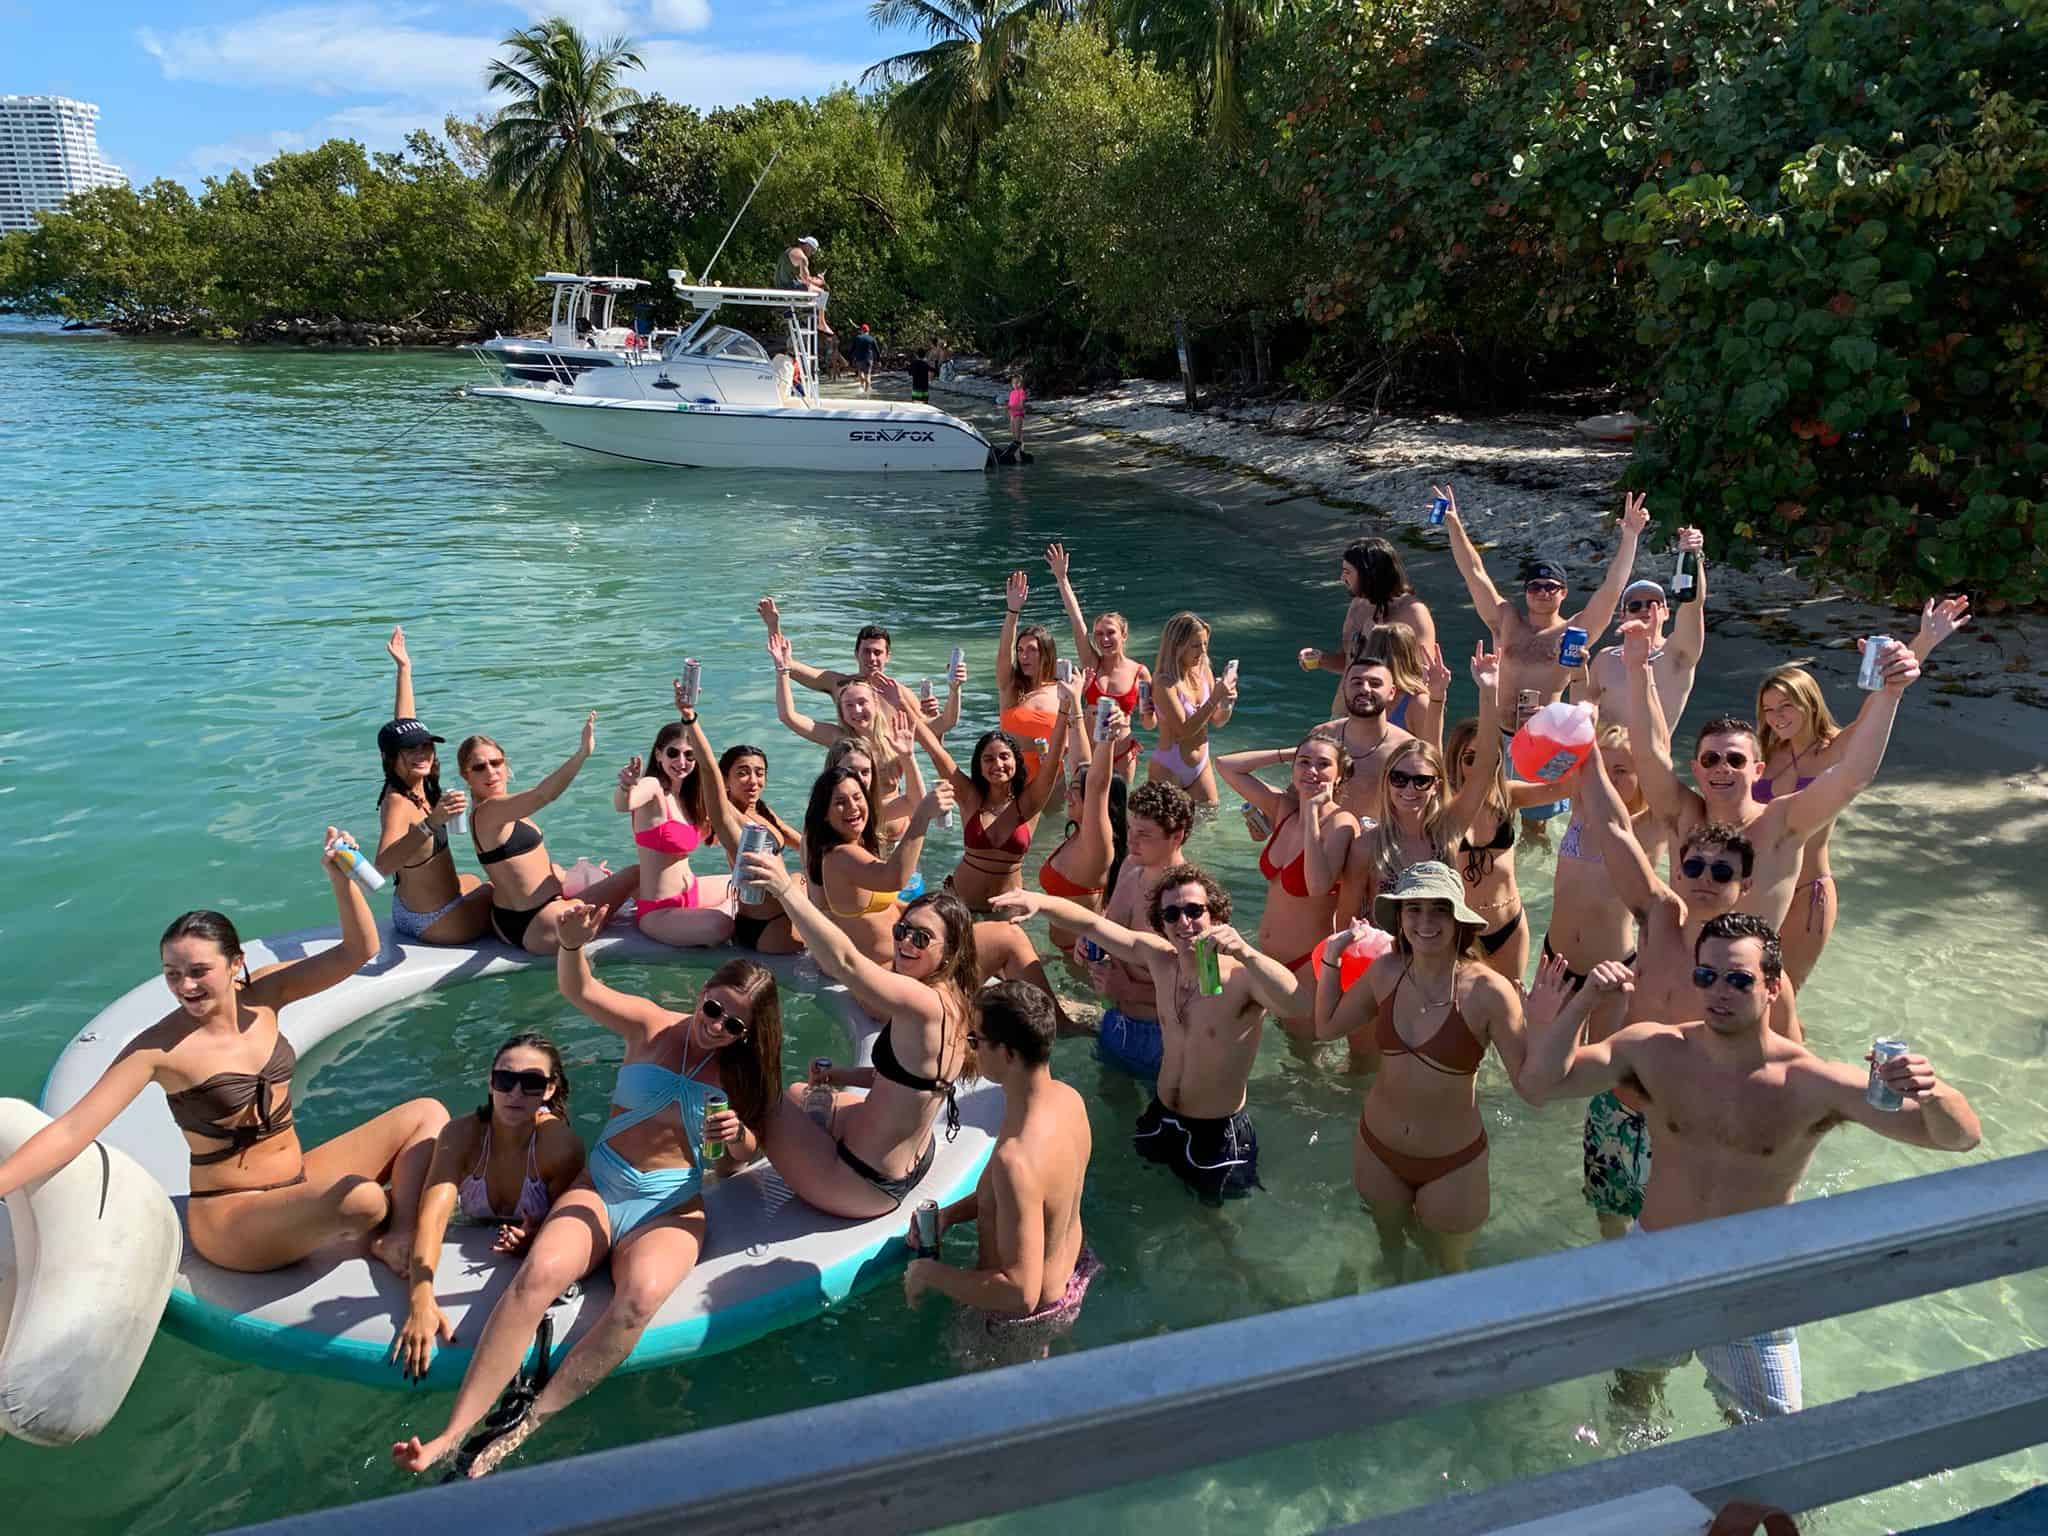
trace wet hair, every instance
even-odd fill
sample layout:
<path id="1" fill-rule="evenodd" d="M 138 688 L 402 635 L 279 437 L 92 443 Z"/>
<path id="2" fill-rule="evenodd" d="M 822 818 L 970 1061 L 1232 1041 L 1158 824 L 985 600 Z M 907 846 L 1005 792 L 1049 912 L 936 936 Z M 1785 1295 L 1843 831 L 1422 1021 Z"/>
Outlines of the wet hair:
<path id="1" fill-rule="evenodd" d="M 959 1072 L 951 1075 L 954 1081 L 979 1076 L 979 1063 L 975 1050 L 966 1044 L 965 1036 L 973 1027 L 981 979 L 974 935 L 974 916 L 964 902 L 950 891 L 942 889 L 916 898 L 905 907 L 903 917 L 928 908 L 939 918 L 943 934 L 943 957 L 925 984 L 939 991 L 949 984 L 957 994 L 960 1005 L 957 1033 L 951 1009 L 941 1008 L 946 1021 L 937 1076 L 947 1078 L 945 1067 L 956 1045 L 963 1051 Z M 957 1106 L 948 1098 L 948 1140 L 957 1134 L 959 1123 Z"/>
<path id="2" fill-rule="evenodd" d="M 986 807 L 991 787 L 983 772 L 982 759 L 985 749 L 998 740 L 1008 745 L 1013 755 L 1014 766 L 1011 790 L 1013 798 L 1021 796 L 1025 780 L 1025 758 L 1023 749 L 1017 738 L 1006 729 L 996 728 L 985 732 L 976 742 L 970 755 L 968 777 L 981 801 Z"/>
<path id="3" fill-rule="evenodd" d="M 1195 817 L 1194 803 L 1183 789 L 1165 782 L 1148 782 L 1129 791 L 1126 808 L 1127 816 L 1142 816 L 1155 823 L 1170 837 L 1178 836 L 1183 840 L 1191 833 Z"/>
<path id="4" fill-rule="evenodd" d="M 1347 546 L 1342 559 L 1358 573 L 1359 595 L 1373 606 L 1375 619 L 1383 620 L 1388 607 L 1396 598 L 1414 591 L 1398 554 L 1391 542 L 1379 537 L 1369 537 Z"/>
<path id="5" fill-rule="evenodd" d="M 1359 637 L 1348 666 L 1363 663 L 1377 663 L 1386 666 L 1400 692 L 1416 695 L 1424 694 L 1427 661 L 1415 629 L 1404 623 L 1376 623 Z"/>
<path id="6" fill-rule="evenodd" d="M 500 1043 L 491 1057 L 492 1068 L 508 1051 L 518 1048 L 530 1048 L 540 1051 L 547 1057 L 553 1086 L 542 1106 L 566 1120 L 570 1093 L 570 1083 L 558 1048 L 551 1038 L 542 1033 L 529 1031 L 517 1034 Z M 487 1094 L 485 1101 L 476 1108 L 475 1118 L 487 1126 L 491 1118 L 491 1102 Z"/>
<path id="7" fill-rule="evenodd" d="M 1695 944 L 1695 963 L 1699 964 L 1701 947 L 1709 940 L 1728 942 L 1751 938 L 1760 941 L 1762 952 L 1760 969 L 1765 982 L 1775 982 L 1783 975 L 1782 952 L 1778 931 L 1763 918 L 1751 913 L 1729 912 L 1711 919 L 1704 925 Z"/>
<path id="8" fill-rule="evenodd" d="M 181 914 L 166 928 L 160 940 L 160 949 L 177 939 L 194 938 L 214 943 L 231 965 L 240 960 L 242 969 L 241 984 L 249 984 L 251 977 L 238 933 L 232 921 L 221 912 L 205 909 L 195 909 Z"/>
<path id="9" fill-rule="evenodd" d="M 1756 702 L 1757 719 L 1764 724 L 1757 733 L 1760 753 L 1767 760 L 1778 746 L 1792 747 L 1791 740 L 1775 735 L 1765 717 L 1764 694 L 1772 689 L 1782 693 L 1801 710 L 1814 733 L 1816 748 L 1826 746 L 1841 734 L 1842 728 L 1832 715 L 1817 681 L 1803 668 L 1788 665 L 1778 668 L 1766 676 L 1759 685 Z"/>
<path id="10" fill-rule="evenodd" d="M 1475 744 L 1478 736 L 1479 721 L 1468 717 L 1453 726 L 1446 740 L 1443 754 L 1447 778 L 1447 801 L 1462 787 L 1465 774 L 1463 760 L 1464 752 Z M 1492 783 L 1483 802 L 1483 810 L 1502 822 L 1514 822 L 1506 774 L 1505 754 L 1497 754 Z M 1467 880 L 1476 880 L 1483 871 L 1479 855 L 1486 855 L 1485 867 L 1490 869 L 1492 850 L 1482 849 L 1466 850 L 1465 871 Z"/>
<path id="11" fill-rule="evenodd" d="M 1755 848 L 1742 829 L 1726 823 L 1709 823 L 1696 828 L 1682 840 L 1679 850 L 1680 860 L 1693 853 L 1711 854 L 1719 850 L 1739 860 L 1741 877 L 1746 880 L 1754 872 Z"/>
<path id="12" fill-rule="evenodd" d="M 663 763 L 662 751 L 672 743 L 687 736 L 687 728 L 678 720 L 666 723 L 658 731 L 646 761 L 645 776 L 653 778 L 680 803 L 686 817 L 701 834 L 708 836 L 710 825 L 708 798 L 703 776 L 705 765 L 693 756 L 691 771 L 672 784 Z"/>
<path id="13" fill-rule="evenodd" d="M 762 1133 L 767 1117 L 781 1093 L 783 1036 L 779 992 L 773 972 L 751 960 L 737 956 L 721 965 L 706 981 L 703 988 L 723 987 L 740 992 L 746 998 L 749 1017 L 745 1035 L 719 1048 L 717 1055 L 719 1080 L 731 1108 L 745 1126 L 758 1137 Z"/>
<path id="14" fill-rule="evenodd" d="M 1696 733 L 1694 752 L 1695 758 L 1707 737 L 1721 735 L 1746 735 L 1756 742 L 1761 755 L 1761 740 L 1755 723 L 1743 718 L 1731 716 L 1719 716 L 1706 721 Z"/>
<path id="15" fill-rule="evenodd" d="M 1056 673 L 1057 645 L 1050 631 L 1042 625 L 1032 624 L 1020 627 L 1010 659 L 1013 690 L 1022 695 L 1053 681 Z M 1036 676 L 1027 676 L 1016 662 L 1026 639 L 1035 640 L 1038 645 Z"/>
<path id="16" fill-rule="evenodd" d="M 883 644 L 885 651 L 893 648 L 890 632 L 881 625 L 872 623 L 863 626 L 855 635 L 855 649 L 857 653 L 860 646 L 869 641 L 879 639 Z"/>
<path id="17" fill-rule="evenodd" d="M 814 781 L 804 818 L 803 835 L 806 872 L 812 881 L 823 885 L 822 860 L 826 851 L 846 844 L 848 840 L 830 823 L 830 807 L 838 786 L 850 781 L 861 794 L 866 805 L 866 819 L 857 843 L 879 858 L 879 844 L 876 829 L 876 796 L 864 787 L 857 772 L 843 765 L 825 769 Z"/>
<path id="18" fill-rule="evenodd" d="M 1006 980 L 991 983 L 977 994 L 979 1017 L 977 1031 L 984 1043 L 1002 1046 L 1014 1052 L 1029 1067 L 1043 1067 L 1049 1063 L 1057 1031 L 1057 1013 L 1050 995 L 1030 983 Z"/>
<path id="19" fill-rule="evenodd" d="M 495 748 L 504 756 L 504 749 L 495 739 L 483 734 L 474 734 L 464 739 L 459 745 L 457 753 L 458 771 L 466 772 L 472 755 L 480 747 L 487 746 Z"/>
<path id="20" fill-rule="evenodd" d="M 1169 867 L 1157 880 L 1149 898 L 1146 915 L 1148 923 L 1155 933 L 1165 935 L 1161 910 L 1165 902 L 1165 892 L 1185 884 L 1196 883 L 1202 885 L 1212 926 L 1228 923 L 1231 913 L 1231 900 L 1229 895 L 1212 876 L 1197 866 L 1185 862 Z"/>
<path id="21" fill-rule="evenodd" d="M 1162 629 L 1160 646 L 1154 670 L 1155 682 L 1163 681 L 1168 687 L 1177 684 L 1181 678 L 1179 658 L 1182 651 L 1199 638 L 1206 638 L 1211 632 L 1210 627 L 1193 612 L 1184 610 L 1171 615 Z"/>
<path id="22" fill-rule="evenodd" d="M 1412 860 L 1401 850 L 1390 773 L 1415 759 L 1437 779 L 1431 793 L 1433 800 L 1425 809 L 1424 830 L 1432 849 L 1431 858 L 1450 864 L 1450 849 L 1457 829 L 1447 825 L 1451 797 L 1445 763 L 1435 747 L 1418 738 L 1401 743 L 1387 758 L 1381 776 L 1375 824 L 1365 832 L 1369 857 L 1379 889 L 1388 889 Z"/>

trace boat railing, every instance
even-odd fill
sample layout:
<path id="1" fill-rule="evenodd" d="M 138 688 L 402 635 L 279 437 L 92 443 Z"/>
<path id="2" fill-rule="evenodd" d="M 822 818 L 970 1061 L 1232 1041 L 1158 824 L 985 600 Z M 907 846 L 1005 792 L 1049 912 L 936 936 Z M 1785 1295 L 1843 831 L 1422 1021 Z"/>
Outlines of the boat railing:
<path id="1" fill-rule="evenodd" d="M 1707 1344 L 1893 1303 L 2048 1265 L 2048 1150 L 1617 1242 L 1597 1243 L 1489 1268 L 1073 1353 L 996 1372 L 967 1375 L 277 1521 L 261 1531 L 311 1536 L 459 1529 L 612 1533 L 895 1532 L 921 1530 L 1082 1496 L 1444 1408 L 1592 1375 Z M 1738 1497 L 1801 1511 L 2033 1445 L 2048 1432 L 2048 1349 L 2038 1349 L 1767 1420 L 1510 1482 L 1345 1528 L 1349 1536 L 1465 1536 L 1554 1516 L 1567 1517 L 1647 1488 L 1684 1490 L 1711 1509 Z"/>

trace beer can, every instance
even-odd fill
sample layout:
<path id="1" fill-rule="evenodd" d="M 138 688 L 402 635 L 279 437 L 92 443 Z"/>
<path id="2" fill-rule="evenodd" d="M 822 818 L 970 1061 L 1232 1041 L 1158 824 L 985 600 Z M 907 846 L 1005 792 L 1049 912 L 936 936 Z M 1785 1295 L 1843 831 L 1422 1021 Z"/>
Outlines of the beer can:
<path id="1" fill-rule="evenodd" d="M 1590 637 L 1586 630 L 1577 626 L 1568 626 L 1562 636 L 1559 651 L 1559 665 L 1575 670 L 1586 663 L 1586 650 Z"/>
<path id="2" fill-rule="evenodd" d="M 1109 733 L 1111 719 L 1115 708 L 1114 700 L 1108 697 L 1098 699 L 1093 727 L 1092 739 L 1097 743 L 1106 739 Z"/>
<path id="3" fill-rule="evenodd" d="M 1865 691 L 1880 691 L 1884 685 L 1883 670 L 1885 648 L 1893 642 L 1891 637 L 1884 635 L 1876 635 L 1866 638 L 1860 661 L 1857 681 L 1859 688 Z"/>
<path id="4" fill-rule="evenodd" d="M 922 701 L 929 702 L 935 699 L 935 690 L 933 682 L 929 677 L 924 677 L 919 686 L 919 696 Z"/>
<path id="5" fill-rule="evenodd" d="M 1150 678 L 1144 678 L 1139 680 L 1139 711 L 1141 715 L 1152 714 L 1154 710 L 1154 703 L 1152 682 Z"/>
<path id="6" fill-rule="evenodd" d="M 1442 525 L 1450 508 L 1450 501 L 1447 497 L 1438 496 L 1433 499 L 1429 514 L 1428 520 L 1431 525 Z"/>
<path id="7" fill-rule="evenodd" d="M 947 674 L 949 681 L 959 668 L 964 660 L 964 651 L 959 645 L 952 648 L 947 670 Z"/>
<path id="8" fill-rule="evenodd" d="M 822 1057 L 813 1058 L 810 1064 L 810 1076 L 812 1081 L 818 1081 L 831 1071 L 833 1063 L 831 1057 Z"/>
<path id="9" fill-rule="evenodd" d="M 1057 660 L 1055 669 L 1056 679 L 1062 686 L 1072 680 L 1075 671 L 1073 663 L 1070 659 L 1062 657 Z"/>
<path id="10" fill-rule="evenodd" d="M 1259 807 L 1248 801 L 1242 801 L 1240 808 L 1248 832 L 1255 841 L 1264 842 L 1271 836 L 1272 828 L 1270 821 Z"/>
<path id="11" fill-rule="evenodd" d="M 703 1139 L 700 1166 L 708 1166 L 725 1155 L 725 1143 L 713 1137 L 707 1130 Z M 728 1099 L 722 1094 L 713 1092 L 707 1094 L 705 1100 L 706 1116 L 725 1111 L 728 1107 Z"/>
<path id="12" fill-rule="evenodd" d="M 701 663 L 695 658 L 686 657 L 683 663 L 677 700 L 682 707 L 694 711 L 697 706 L 701 685 Z"/>
<path id="13" fill-rule="evenodd" d="M 1904 1098 L 1883 1081 L 1879 1071 L 1885 1062 L 1907 1054 L 1908 1046 L 1905 1040 L 1893 1038 L 1878 1038 L 1872 1043 L 1871 1062 L 1866 1092 L 1866 1101 L 1878 1110 L 1897 1112 L 1904 1108 Z"/>
<path id="14" fill-rule="evenodd" d="M 777 838 L 770 829 L 758 823 L 749 823 L 743 829 L 739 840 L 736 858 L 752 853 L 774 854 L 777 850 Z M 760 904 L 768 899 L 768 891 L 765 885 L 755 882 L 739 881 L 737 887 L 738 900 L 744 904 Z"/>
<path id="15" fill-rule="evenodd" d="M 919 1203 L 914 1212 L 918 1254 L 925 1257 L 935 1257 L 938 1252 L 939 1239 L 938 1224 L 938 1207 L 936 1201 L 928 1199 Z"/>
<path id="16" fill-rule="evenodd" d="M 1197 940 L 1195 948 L 1199 988 L 1204 995 L 1211 996 L 1221 995 L 1224 990 L 1220 974 L 1220 959 L 1215 941 L 1205 936 Z"/>
<path id="17" fill-rule="evenodd" d="M 1079 939 L 1077 947 L 1083 960 L 1092 964 L 1099 964 L 1107 958 L 1107 951 L 1090 938 L 1084 936 Z"/>

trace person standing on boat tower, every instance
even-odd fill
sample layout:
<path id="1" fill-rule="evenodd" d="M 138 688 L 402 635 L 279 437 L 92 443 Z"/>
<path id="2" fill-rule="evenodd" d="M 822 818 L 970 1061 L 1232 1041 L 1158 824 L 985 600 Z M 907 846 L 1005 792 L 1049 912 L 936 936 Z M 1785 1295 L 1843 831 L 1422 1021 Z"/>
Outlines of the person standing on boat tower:
<path id="1" fill-rule="evenodd" d="M 813 236 L 807 235 L 800 238 L 783 252 L 777 266 L 775 286 L 784 289 L 807 288 L 822 294 L 826 292 L 826 282 L 821 274 L 813 274 L 810 268 L 810 258 L 819 249 L 819 241 Z M 817 313 L 817 331 L 822 338 L 831 338 L 835 336 L 821 307 Z"/>

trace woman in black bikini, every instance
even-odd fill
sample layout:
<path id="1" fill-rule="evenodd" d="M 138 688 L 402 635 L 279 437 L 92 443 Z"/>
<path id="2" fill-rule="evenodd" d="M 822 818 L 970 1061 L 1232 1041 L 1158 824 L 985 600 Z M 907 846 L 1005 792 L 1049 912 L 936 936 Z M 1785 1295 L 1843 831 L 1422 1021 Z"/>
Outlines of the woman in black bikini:
<path id="1" fill-rule="evenodd" d="M 738 860 L 735 879 L 765 885 L 782 906 L 822 971 L 846 985 L 863 1011 L 885 1023 L 874 1043 L 872 1069 L 833 1068 L 829 1085 L 869 1091 L 837 1094 L 830 1126 L 820 1126 L 803 1112 L 804 1083 L 794 1084 L 770 1117 L 764 1137 L 765 1152 L 790 1188 L 808 1203 L 834 1216 L 868 1218 L 893 1212 L 928 1171 L 935 1153 L 935 1124 L 944 1108 L 949 1136 L 957 1130 L 956 1084 L 977 1075 L 974 1051 L 968 1044 L 979 981 L 972 917 L 950 892 L 928 894 L 907 905 L 893 926 L 894 950 L 888 968 L 869 960 L 812 901 L 778 856 L 750 854 Z"/>
<path id="2" fill-rule="evenodd" d="M 249 972 L 234 925 L 219 912 L 190 911 L 169 925 L 160 944 L 163 974 L 178 1007 L 131 1041 L 82 1099 L 0 1163 L 0 1198 L 68 1164 L 152 1083 L 160 1086 L 192 1153 L 186 1222 L 194 1250 L 221 1268 L 247 1272 L 281 1269 L 340 1236 L 365 1237 L 391 1221 L 369 1248 L 402 1278 L 407 1272 L 414 1222 L 436 1135 L 449 1117 L 435 1099 L 413 1099 L 307 1151 L 294 1128 L 292 1082 L 297 1057 L 278 1027 L 278 1010 L 337 985 L 377 955 L 377 927 L 363 896 L 330 852 L 322 856 L 340 919 L 341 942 L 314 954 Z M 329 826 L 322 850 L 339 835 Z"/>
<path id="3" fill-rule="evenodd" d="M 1450 861 L 1465 881 L 1467 902 L 1487 923 L 1479 943 L 1485 963 L 1508 981 L 1518 981 L 1526 972 L 1532 940 L 1516 877 L 1515 846 L 1519 810 L 1557 799 L 1555 784 L 1508 780 L 1495 731 L 1492 767 L 1472 824 L 1454 846 Z M 1480 721 L 1468 718 L 1452 728 L 1444 753 L 1452 794 L 1460 793 L 1470 775 L 1480 773 Z"/>
<path id="4" fill-rule="evenodd" d="M 763 799 L 769 766 L 764 750 L 743 742 L 727 748 L 718 760 L 719 778 L 726 815 L 713 808 L 719 839 L 730 864 L 737 859 L 739 838 L 749 824 L 763 826 L 776 838 L 775 852 L 800 849 L 801 833 L 780 818 Z M 740 948 L 768 954 L 800 953 L 803 948 L 780 905 L 771 899 L 758 903 L 737 903 L 732 941 Z"/>
<path id="5" fill-rule="evenodd" d="M 480 863 L 490 871 L 493 896 L 490 918 L 493 931 L 507 945 L 533 955 L 552 955 L 558 946 L 558 923 L 565 901 L 560 869 L 549 859 L 540 829 L 527 818 L 562 795 L 594 749 L 594 710 L 586 719 L 577 751 L 530 791 L 509 792 L 509 771 L 503 749 L 490 736 L 472 735 L 460 744 L 457 763 L 473 797 L 472 835 Z M 638 862 L 579 893 L 580 900 L 616 911 L 639 887 Z"/>
<path id="6" fill-rule="evenodd" d="M 459 873 L 449 847 L 448 822 L 469 807 L 464 791 L 442 788 L 436 746 L 443 741 L 416 718 L 411 662 L 401 627 L 394 627 L 386 647 L 396 666 L 394 717 L 377 732 L 384 777 L 378 798 L 380 828 L 375 865 L 393 880 L 392 926 L 401 939 L 432 944 L 468 944 L 488 932 L 489 889 L 475 876 Z"/>

